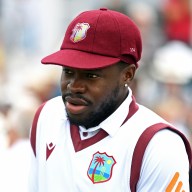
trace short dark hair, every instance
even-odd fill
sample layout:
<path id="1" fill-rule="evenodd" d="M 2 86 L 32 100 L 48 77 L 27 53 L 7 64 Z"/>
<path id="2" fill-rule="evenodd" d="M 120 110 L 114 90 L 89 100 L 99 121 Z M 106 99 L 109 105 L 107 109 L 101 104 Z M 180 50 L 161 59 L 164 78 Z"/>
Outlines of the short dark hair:
<path id="1" fill-rule="evenodd" d="M 122 70 L 128 66 L 129 64 L 130 66 L 130 64 L 123 62 L 125 61 L 121 61 L 116 64 L 118 65 L 120 70 Z"/>

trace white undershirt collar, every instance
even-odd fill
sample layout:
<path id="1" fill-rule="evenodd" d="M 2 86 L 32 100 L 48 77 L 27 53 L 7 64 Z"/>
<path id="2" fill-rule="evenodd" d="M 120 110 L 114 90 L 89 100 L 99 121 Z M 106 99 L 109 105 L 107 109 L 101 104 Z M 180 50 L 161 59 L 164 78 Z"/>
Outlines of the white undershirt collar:
<path id="1" fill-rule="evenodd" d="M 97 126 L 92 128 L 86 129 L 84 127 L 80 126 L 79 127 L 81 137 L 83 132 L 87 132 L 89 134 L 89 138 L 90 137 L 96 134 L 101 128 L 107 132 L 110 136 L 114 136 L 123 122 L 127 116 L 129 112 L 129 106 L 132 100 L 132 92 L 130 88 L 127 89 L 129 89 L 129 93 L 127 97 L 114 113 L 112 114 L 106 119 Z"/>

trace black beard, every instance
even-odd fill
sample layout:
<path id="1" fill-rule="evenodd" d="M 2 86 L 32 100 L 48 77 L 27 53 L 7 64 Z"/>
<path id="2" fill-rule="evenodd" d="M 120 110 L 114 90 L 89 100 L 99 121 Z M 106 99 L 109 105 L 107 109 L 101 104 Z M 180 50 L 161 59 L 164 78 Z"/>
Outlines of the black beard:
<path id="1" fill-rule="evenodd" d="M 88 117 L 81 120 L 77 120 L 73 118 L 72 118 L 68 115 L 67 115 L 70 122 L 70 123 L 74 124 L 78 126 L 84 126 L 86 129 L 97 126 L 98 125 L 113 113 L 119 106 L 119 100 L 117 100 L 119 91 L 119 87 L 117 86 L 111 94 L 107 97 L 106 98 L 102 104 L 96 109 L 88 115 Z"/>

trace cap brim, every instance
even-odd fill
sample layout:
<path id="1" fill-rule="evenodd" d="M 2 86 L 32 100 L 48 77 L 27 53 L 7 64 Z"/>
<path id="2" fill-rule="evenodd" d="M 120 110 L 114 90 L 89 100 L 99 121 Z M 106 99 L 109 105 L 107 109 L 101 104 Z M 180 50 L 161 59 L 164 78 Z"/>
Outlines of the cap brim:
<path id="1" fill-rule="evenodd" d="M 64 49 L 66 50 L 61 50 L 54 53 L 42 59 L 41 62 L 43 64 L 51 64 L 69 67 L 81 69 L 94 69 L 103 68 L 114 64 L 120 61 L 120 59 L 118 58 L 104 56 L 90 53 L 86 52 L 78 51 L 79 50 Z"/>

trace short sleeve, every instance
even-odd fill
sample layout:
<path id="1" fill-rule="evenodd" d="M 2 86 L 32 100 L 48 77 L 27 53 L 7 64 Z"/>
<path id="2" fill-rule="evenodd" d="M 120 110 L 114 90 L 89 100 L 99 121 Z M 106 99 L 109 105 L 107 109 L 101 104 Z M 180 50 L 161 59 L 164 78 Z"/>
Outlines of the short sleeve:
<path id="1" fill-rule="evenodd" d="M 166 191 L 167 192 L 175 191 L 177 188 L 181 191 L 189 192 L 189 162 L 188 157 L 184 143 L 181 137 L 177 134 L 171 131 L 166 129 L 167 130 L 162 130 L 157 133 L 152 139 L 147 147 L 144 155 L 140 174 L 140 178 L 137 185 L 137 192 L 155 191 L 162 192 Z"/>

